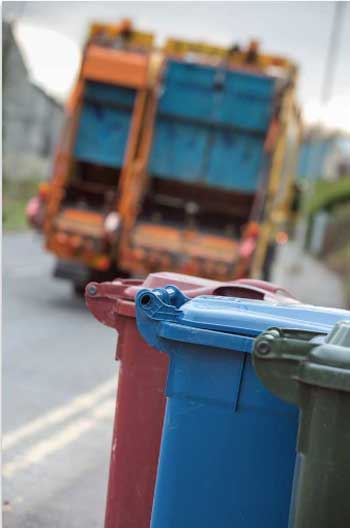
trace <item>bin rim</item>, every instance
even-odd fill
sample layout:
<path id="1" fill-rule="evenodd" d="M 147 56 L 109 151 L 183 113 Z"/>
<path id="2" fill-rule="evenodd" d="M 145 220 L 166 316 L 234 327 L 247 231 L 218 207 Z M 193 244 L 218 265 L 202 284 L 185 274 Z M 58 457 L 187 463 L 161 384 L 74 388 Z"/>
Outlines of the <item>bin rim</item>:
<path id="1" fill-rule="evenodd" d="M 166 288 L 144 289 L 139 292 L 136 301 L 137 321 L 140 332 L 147 341 L 160 350 L 168 352 L 166 342 L 189 343 L 207 347 L 222 348 L 247 352 L 251 352 L 254 340 L 263 331 L 276 326 L 290 330 L 301 330 L 310 332 L 315 336 L 325 336 L 330 332 L 333 326 L 344 314 L 343 310 L 334 311 L 320 310 L 316 307 L 301 304 L 288 306 L 244 299 L 209 296 L 200 296 L 190 300 L 174 286 L 170 285 Z M 242 348 L 231 348 L 236 344 L 241 344 L 239 340 L 244 338 Z M 326 324 L 325 318 L 329 319 Z"/>
<path id="2" fill-rule="evenodd" d="M 86 304 L 89 310 L 100 323 L 113 328 L 117 327 L 116 318 L 120 315 L 135 318 L 135 300 L 140 290 L 146 288 L 163 287 L 172 282 L 177 287 L 183 288 L 189 298 L 204 294 L 211 295 L 220 293 L 224 296 L 235 293 L 238 297 L 247 298 L 265 299 L 271 302 L 276 301 L 293 304 L 299 303 L 288 291 L 275 284 L 251 279 L 242 279 L 223 282 L 204 278 L 164 271 L 149 274 L 145 279 L 117 279 L 103 283 L 92 282 L 87 285 L 85 292 Z"/>

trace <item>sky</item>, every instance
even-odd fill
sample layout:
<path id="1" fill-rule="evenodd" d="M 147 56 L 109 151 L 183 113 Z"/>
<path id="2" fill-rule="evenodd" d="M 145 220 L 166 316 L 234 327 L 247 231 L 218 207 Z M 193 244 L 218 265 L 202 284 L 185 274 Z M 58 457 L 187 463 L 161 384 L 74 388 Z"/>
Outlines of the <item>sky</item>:
<path id="1" fill-rule="evenodd" d="M 20 45 L 33 80 L 58 99 L 65 100 L 72 86 L 79 66 L 81 48 L 91 21 L 116 22 L 124 17 L 131 18 L 137 28 L 156 33 L 159 45 L 169 36 L 187 39 L 202 40 L 226 46 L 238 41 L 243 45 L 253 38 L 259 39 L 263 51 L 288 57 L 298 64 L 300 71 L 298 86 L 298 96 L 306 123 L 321 122 L 331 128 L 339 128 L 350 132 L 350 62 L 348 58 L 350 47 L 350 5 L 347 1 L 338 29 L 339 43 L 331 100 L 326 106 L 320 104 L 322 86 L 335 6 L 334 2 L 162 2 L 147 1 L 112 2 L 93 1 L 89 2 L 3 2 L 3 16 L 16 21 L 15 36 Z"/>

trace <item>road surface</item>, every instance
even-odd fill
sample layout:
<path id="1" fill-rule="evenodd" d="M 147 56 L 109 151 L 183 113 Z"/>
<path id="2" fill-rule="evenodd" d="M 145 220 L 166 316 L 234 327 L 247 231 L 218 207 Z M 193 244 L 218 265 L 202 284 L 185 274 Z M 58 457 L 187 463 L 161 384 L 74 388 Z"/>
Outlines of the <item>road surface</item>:
<path id="1" fill-rule="evenodd" d="M 3 243 L 3 421 L 3 523 L 5 528 L 62 528 L 103 527 L 103 521 L 117 371 L 117 364 L 114 360 L 116 336 L 113 330 L 97 323 L 86 309 L 83 300 L 73 298 L 68 284 L 51 278 L 53 259 L 41 250 L 39 239 L 31 233 L 4 236 Z"/>
<path id="2" fill-rule="evenodd" d="M 53 258 L 42 251 L 40 239 L 31 233 L 4 235 L 3 244 L 3 509 L 4 528 L 101 528 L 103 523 L 117 371 L 114 355 L 116 337 L 113 331 L 97 323 L 87 311 L 83 301 L 73 297 L 69 284 L 51 278 Z M 274 278 L 300 296 L 304 301 L 338 306 L 342 306 L 342 288 L 337 278 L 311 259 L 300 254 L 292 244 L 282 249 L 278 258 Z"/>

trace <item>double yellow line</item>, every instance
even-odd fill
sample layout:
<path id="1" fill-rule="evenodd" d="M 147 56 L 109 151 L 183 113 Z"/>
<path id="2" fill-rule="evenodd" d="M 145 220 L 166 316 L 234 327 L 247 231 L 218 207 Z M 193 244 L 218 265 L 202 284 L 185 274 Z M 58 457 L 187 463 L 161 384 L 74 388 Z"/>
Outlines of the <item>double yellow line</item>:
<path id="1" fill-rule="evenodd" d="M 56 426 L 61 426 L 47 436 L 20 451 L 16 456 L 4 463 L 2 473 L 5 478 L 11 478 L 19 471 L 25 470 L 31 466 L 40 463 L 48 456 L 62 449 L 77 439 L 83 434 L 97 426 L 101 420 L 113 417 L 115 405 L 115 392 L 116 380 L 114 378 L 96 386 L 91 390 L 82 394 L 65 404 L 55 408 L 24 425 L 4 435 L 2 442 L 3 453 L 6 459 L 5 452 L 14 448 L 19 444 L 28 445 L 34 436 L 47 431 Z"/>

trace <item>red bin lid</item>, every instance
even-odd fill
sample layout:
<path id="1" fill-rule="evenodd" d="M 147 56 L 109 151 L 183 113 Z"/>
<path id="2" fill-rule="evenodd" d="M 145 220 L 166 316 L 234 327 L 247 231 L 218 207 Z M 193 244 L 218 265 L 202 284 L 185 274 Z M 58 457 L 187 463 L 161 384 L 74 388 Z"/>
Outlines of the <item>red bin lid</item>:
<path id="1" fill-rule="evenodd" d="M 171 284 L 183 291 L 185 295 L 192 298 L 201 295 L 214 295 L 263 300 L 271 300 L 290 304 L 298 301 L 287 291 L 274 284 L 263 281 L 250 279 L 242 279 L 225 282 L 216 281 L 199 277 L 169 272 L 159 272 L 149 274 L 146 279 L 117 279 L 111 282 L 104 282 L 100 283 L 92 282 L 87 285 L 85 295 L 87 307 L 97 320 L 109 327 L 118 328 L 118 316 L 135 317 L 135 299 L 138 292 L 145 288 L 160 288 Z"/>

